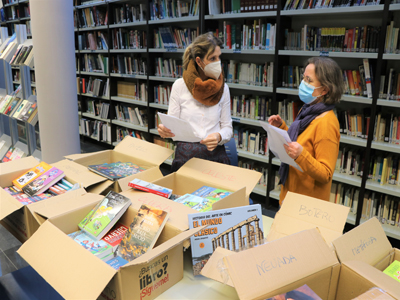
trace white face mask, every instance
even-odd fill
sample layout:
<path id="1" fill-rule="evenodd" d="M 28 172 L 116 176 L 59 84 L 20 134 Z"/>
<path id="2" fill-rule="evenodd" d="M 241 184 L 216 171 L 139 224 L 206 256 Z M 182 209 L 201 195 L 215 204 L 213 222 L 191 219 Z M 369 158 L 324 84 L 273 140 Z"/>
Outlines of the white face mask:
<path id="1" fill-rule="evenodd" d="M 220 61 L 216 61 L 208 64 L 203 68 L 202 69 L 204 72 L 206 76 L 213 78 L 216 80 L 220 77 L 222 70 L 221 63 Z"/>

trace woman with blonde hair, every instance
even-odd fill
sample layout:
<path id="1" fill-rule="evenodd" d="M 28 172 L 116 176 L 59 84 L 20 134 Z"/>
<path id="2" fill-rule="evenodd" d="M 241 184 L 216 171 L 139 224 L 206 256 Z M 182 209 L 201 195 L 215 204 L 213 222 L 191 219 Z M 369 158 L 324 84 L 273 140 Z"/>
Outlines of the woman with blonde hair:
<path id="1" fill-rule="evenodd" d="M 204 137 L 199 143 L 181 142 L 177 142 L 175 153 L 175 158 L 171 167 L 171 172 L 177 171 L 185 162 L 194 157 L 227 164 L 231 163 L 226 154 L 223 144 L 229 141 L 232 136 L 232 123 L 230 107 L 230 96 L 229 89 L 225 82 L 220 59 L 222 42 L 211 33 L 207 33 L 197 37 L 186 49 L 183 56 L 183 78 L 177 79 L 173 84 L 169 101 L 168 114 L 179 118 L 188 121 L 194 129 L 195 133 L 198 137 Z M 158 127 L 158 132 L 162 138 L 169 138 L 174 137 L 174 133 L 161 124 Z"/>

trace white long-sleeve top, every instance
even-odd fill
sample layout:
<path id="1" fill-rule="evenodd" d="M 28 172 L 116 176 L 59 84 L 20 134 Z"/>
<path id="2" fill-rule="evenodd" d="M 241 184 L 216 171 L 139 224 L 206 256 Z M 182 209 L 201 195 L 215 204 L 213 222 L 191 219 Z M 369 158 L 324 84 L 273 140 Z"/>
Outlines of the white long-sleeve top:
<path id="1" fill-rule="evenodd" d="M 187 121 L 191 124 L 194 129 L 197 136 L 203 138 L 207 137 L 209 134 L 217 132 L 221 134 L 221 139 L 219 146 L 229 141 L 233 135 L 231 114 L 230 105 L 230 94 L 228 86 L 224 82 L 224 91 L 219 103 L 213 106 L 207 106 L 202 104 L 193 97 L 182 78 L 175 81 L 172 87 L 169 102 L 168 114 Z"/>

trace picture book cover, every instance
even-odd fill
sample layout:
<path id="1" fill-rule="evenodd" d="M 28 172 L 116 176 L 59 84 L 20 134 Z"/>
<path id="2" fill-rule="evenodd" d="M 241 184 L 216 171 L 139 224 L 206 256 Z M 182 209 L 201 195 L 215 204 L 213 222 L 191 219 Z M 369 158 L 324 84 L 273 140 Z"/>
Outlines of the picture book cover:
<path id="1" fill-rule="evenodd" d="M 267 300 L 284 300 L 288 299 L 301 300 L 323 300 L 306 284 L 298 288 L 283 294 L 277 295 L 273 297 L 266 299 Z"/>
<path id="2" fill-rule="evenodd" d="M 97 165 L 89 165 L 88 168 L 90 170 L 111 180 L 116 180 L 138 173 L 144 171 L 145 169 L 133 163 L 129 162 L 124 163 L 122 162 L 115 162 L 117 163 L 106 164 L 108 163 Z"/>
<path id="3" fill-rule="evenodd" d="M 400 261 L 395 260 L 382 272 L 388 275 L 396 280 L 400 282 Z"/>
<path id="4" fill-rule="evenodd" d="M 101 240 L 99 241 L 93 239 L 84 232 L 80 230 L 67 235 L 73 239 L 73 240 L 96 256 L 101 259 L 105 258 L 110 259 L 114 257 L 108 255 L 112 253 L 112 246 L 111 246 L 107 243 Z"/>
<path id="5" fill-rule="evenodd" d="M 52 197 L 52 195 L 48 193 L 44 193 L 33 196 L 29 196 L 17 188 L 13 186 L 9 186 L 11 187 L 5 187 L 4 190 L 21 203 L 21 204 L 26 205 L 43 200 Z"/>
<path id="6" fill-rule="evenodd" d="M 128 187 L 129 186 L 133 188 L 148 192 L 164 197 L 169 198 L 172 193 L 172 189 L 170 189 L 142 180 L 136 178 L 128 183 Z"/>
<path id="7" fill-rule="evenodd" d="M 128 263 L 128 261 L 124 259 L 119 256 L 117 256 L 107 261 L 107 264 L 114 268 L 114 269 L 119 270 L 120 267 Z"/>
<path id="8" fill-rule="evenodd" d="M 263 242 L 264 236 L 262 218 L 262 209 L 260 204 L 251 205 L 213 211 L 196 213 L 188 215 L 189 225 L 190 229 L 205 225 L 210 225 L 191 237 L 191 247 L 194 276 L 199 275 L 201 270 L 204 266 L 217 247 L 223 247 L 229 250 L 234 251 L 256 246 Z"/>
<path id="9" fill-rule="evenodd" d="M 113 249 L 114 253 L 116 249 L 117 248 L 128 229 L 128 227 L 119 222 L 117 222 L 113 228 L 104 236 L 102 240 L 109 244 Z"/>
<path id="10" fill-rule="evenodd" d="M 199 189 L 193 192 L 192 194 L 200 197 L 218 201 L 219 200 L 231 194 L 232 192 L 226 190 L 215 188 L 208 186 L 204 186 Z"/>
<path id="11" fill-rule="evenodd" d="M 137 214 L 130 225 L 126 233 L 117 249 L 116 254 L 129 262 L 145 253 L 149 250 L 152 249 L 165 225 L 168 218 L 168 212 L 143 204 L 139 209 Z"/>
<path id="12" fill-rule="evenodd" d="M 86 217 L 78 224 L 79 228 L 83 230 L 87 234 L 97 240 L 101 240 L 108 231 L 119 219 L 126 210 L 131 204 L 130 199 L 124 196 L 113 191 L 110 191 L 104 199 L 98 203 Z"/>
<path id="13" fill-rule="evenodd" d="M 13 185 L 22 190 L 22 188 L 35 179 L 46 172 L 47 171 L 51 169 L 50 165 L 42 161 L 42 162 L 19 177 L 12 181 Z"/>
<path id="14" fill-rule="evenodd" d="M 200 212 L 204 212 L 209 211 L 212 209 L 212 204 L 216 202 L 218 200 L 200 197 L 192 194 L 186 194 L 174 200 L 175 202 L 183 204 L 196 210 Z"/>
<path id="15" fill-rule="evenodd" d="M 45 191 L 50 187 L 63 178 L 65 175 L 63 171 L 55 167 L 52 167 L 52 168 L 43 174 L 32 181 L 22 188 L 22 191 L 26 193 L 27 195 L 32 196 L 39 194 Z"/>

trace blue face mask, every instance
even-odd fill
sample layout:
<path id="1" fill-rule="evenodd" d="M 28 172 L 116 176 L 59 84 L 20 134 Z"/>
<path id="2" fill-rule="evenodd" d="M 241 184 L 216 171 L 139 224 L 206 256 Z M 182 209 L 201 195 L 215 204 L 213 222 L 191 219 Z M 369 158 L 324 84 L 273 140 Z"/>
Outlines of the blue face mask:
<path id="1" fill-rule="evenodd" d="M 299 96 L 302 101 L 306 104 L 309 104 L 315 101 L 319 96 L 314 96 L 312 95 L 315 89 L 317 89 L 321 87 L 315 87 L 311 85 L 303 80 L 302 81 L 299 87 Z"/>

